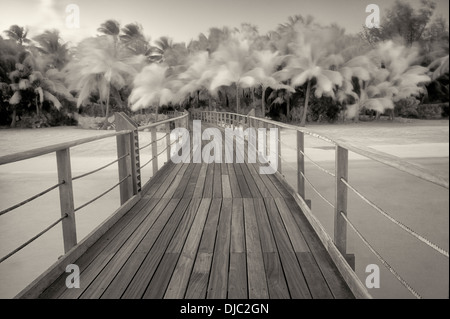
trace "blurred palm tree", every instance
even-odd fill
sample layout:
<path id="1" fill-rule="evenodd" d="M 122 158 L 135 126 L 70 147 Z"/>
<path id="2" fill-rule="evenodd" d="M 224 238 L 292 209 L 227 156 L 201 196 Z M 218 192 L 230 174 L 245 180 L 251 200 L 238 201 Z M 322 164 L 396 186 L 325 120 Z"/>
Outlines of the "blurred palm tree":
<path id="1" fill-rule="evenodd" d="M 137 70 L 143 66 L 144 57 L 133 55 L 122 45 L 116 43 L 114 36 L 107 35 L 94 38 L 89 38 L 84 40 L 78 45 L 74 59 L 68 64 L 65 70 L 70 89 L 78 92 L 78 96 L 77 105 L 78 107 L 94 93 L 98 93 L 101 103 L 106 103 L 105 121 L 103 127 L 104 129 L 108 124 L 111 88 L 118 90 L 131 84 L 134 76 L 137 74 Z"/>
<path id="2" fill-rule="evenodd" d="M 33 38 L 33 40 L 37 42 L 38 45 L 36 46 L 38 50 L 44 57 L 46 61 L 49 68 L 55 68 L 60 70 L 66 65 L 70 58 L 69 53 L 68 43 L 63 43 L 58 30 L 46 30 L 45 32 Z"/>
<path id="3" fill-rule="evenodd" d="M 289 85 L 293 88 L 300 86 L 306 85 L 305 101 L 302 119 L 300 125 L 305 127 L 311 90 L 314 90 L 315 96 L 319 98 L 324 95 L 334 97 L 335 89 L 343 83 L 343 77 L 339 72 L 329 69 L 326 62 L 328 57 L 334 50 L 334 46 L 336 33 L 342 34 L 342 30 L 336 30 L 335 26 L 327 27 L 322 27 L 315 24 L 313 26 L 309 23 L 305 25 L 303 20 L 298 20 L 289 32 L 291 39 L 287 42 L 286 47 L 289 53 L 286 58 L 286 64 L 284 68 L 276 74 L 277 78 L 282 81 L 289 81 Z"/>
<path id="4" fill-rule="evenodd" d="M 4 31 L 5 34 L 11 39 L 15 41 L 20 45 L 29 44 L 31 41 L 27 37 L 28 33 L 28 29 L 21 27 L 17 25 L 11 25 L 9 29 Z"/>

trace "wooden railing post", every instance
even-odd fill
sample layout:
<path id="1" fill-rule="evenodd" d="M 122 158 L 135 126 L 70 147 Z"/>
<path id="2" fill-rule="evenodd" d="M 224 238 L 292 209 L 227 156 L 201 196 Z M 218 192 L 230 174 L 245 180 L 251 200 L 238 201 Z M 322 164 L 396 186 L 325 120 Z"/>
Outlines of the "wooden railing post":
<path id="1" fill-rule="evenodd" d="M 305 174 L 304 159 L 304 155 L 300 152 L 304 152 L 304 133 L 300 131 L 297 131 L 297 191 L 300 196 L 304 199 L 305 199 L 305 182 L 304 178 L 302 174 Z"/>
<path id="2" fill-rule="evenodd" d="M 169 122 L 167 123 L 166 124 L 166 152 L 167 162 L 169 162 L 170 158 L 170 135 L 171 131 L 170 122 Z"/>
<path id="3" fill-rule="evenodd" d="M 131 130 L 130 134 L 121 135 L 116 137 L 117 149 L 117 154 L 118 158 L 122 158 L 118 162 L 119 176 L 119 180 L 125 179 L 120 185 L 120 201 L 122 205 L 132 197 L 140 192 L 141 188 L 140 160 L 139 151 L 139 141 L 138 137 L 137 124 L 132 121 L 125 113 L 121 112 L 119 113 L 115 113 L 115 121 L 116 131 Z"/>
<path id="4" fill-rule="evenodd" d="M 277 159 L 278 165 L 278 170 L 281 175 L 282 173 L 282 162 L 281 145 L 281 130 L 278 126 L 277 130 L 277 134 L 278 156 L 278 161 Z"/>
<path id="5" fill-rule="evenodd" d="M 154 176 L 158 170 L 158 166 L 157 145 L 157 128 L 156 126 L 151 128 L 151 132 L 152 148 L 152 159 L 153 157 L 152 164 L 152 176 Z"/>
<path id="6" fill-rule="evenodd" d="M 336 180 L 335 209 L 334 232 L 334 241 L 336 246 L 343 256 L 347 256 L 346 255 L 347 227 L 345 219 L 341 216 L 341 212 L 345 215 L 347 215 L 347 188 L 345 184 L 340 179 L 348 180 L 348 150 L 340 146 L 336 146 Z"/>
<path id="7" fill-rule="evenodd" d="M 64 247 L 65 254 L 66 253 L 77 244 L 76 226 L 74 209 L 74 205 L 72 181 L 70 154 L 70 149 L 68 148 L 62 150 L 56 151 L 58 176 L 59 182 L 62 183 L 59 188 L 61 216 L 68 216 L 62 220 L 62 227 Z"/>

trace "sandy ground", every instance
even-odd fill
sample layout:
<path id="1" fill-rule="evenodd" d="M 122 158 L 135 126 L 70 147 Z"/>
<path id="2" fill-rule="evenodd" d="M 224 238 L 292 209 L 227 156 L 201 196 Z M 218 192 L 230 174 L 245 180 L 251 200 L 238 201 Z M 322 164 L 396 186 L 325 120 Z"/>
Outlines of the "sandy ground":
<path id="1" fill-rule="evenodd" d="M 425 235 L 444 248 L 448 250 L 448 191 L 426 182 L 419 181 L 409 175 L 350 153 L 350 164 L 349 179 L 373 200 L 408 225 Z M 373 122 L 369 123 L 307 126 L 311 131 L 371 147 L 405 159 L 427 168 L 448 180 L 449 130 L 449 121 L 417 121 L 407 123 Z M 354 195 L 349 194 L 349 214 L 373 244 L 425 297 L 440 298 L 448 296 L 448 259 L 442 257 L 419 244 L 408 235 L 398 235 L 398 229 L 389 224 L 373 210 L 362 204 Z M 0 265 L 0 298 L 11 298 L 55 261 L 63 252 L 60 227 L 57 226 L 38 240 Z M 54 184 L 57 179 L 55 169 L 56 160 L 53 153 L 38 158 L 0 166 L 0 211 Z M 12 212 L 0 217 L 0 256 L 4 255 L 46 227 L 60 216 L 58 192 L 54 191 Z M 110 133 L 106 131 L 83 130 L 71 127 L 60 127 L 30 130 L 6 129 L 0 131 L 0 156 L 84 137 Z M 106 164 L 116 157 L 115 138 L 109 138 L 71 148 L 72 170 L 74 176 Z M 381 289 L 372 292 L 375 297 L 392 298 L 405 298 L 410 296 L 396 281 L 349 230 L 349 252 L 356 254 L 357 274 L 365 279 L 365 264 L 374 263 L 379 264 L 382 271 Z M 112 213 L 119 206 L 118 189 L 77 213 L 77 224 L 78 238 L 82 238 Z M 102 171 L 74 182 L 74 194 L 76 207 L 118 182 L 117 166 L 113 165 Z M 305 137 L 306 153 L 330 171 L 334 169 L 334 151 L 329 144 L 311 137 Z M 289 182 L 295 186 L 295 168 L 296 155 L 292 148 L 295 143 L 295 132 L 283 129 L 282 136 L 283 171 Z M 332 202 L 334 187 L 331 178 L 307 162 L 306 173 L 311 182 Z M 313 211 L 332 235 L 333 211 L 308 187 L 306 196 L 313 200 Z M 150 140 L 150 133 L 143 132 L 140 136 L 140 146 L 146 145 Z M 152 156 L 147 148 L 141 155 L 141 162 L 145 163 Z M 152 175 L 150 164 L 143 171 L 144 182 Z M 163 153 L 159 158 L 159 167 L 166 159 Z M 164 148 L 164 138 L 158 145 Z M 383 228 L 383 236 L 378 232 Z"/>

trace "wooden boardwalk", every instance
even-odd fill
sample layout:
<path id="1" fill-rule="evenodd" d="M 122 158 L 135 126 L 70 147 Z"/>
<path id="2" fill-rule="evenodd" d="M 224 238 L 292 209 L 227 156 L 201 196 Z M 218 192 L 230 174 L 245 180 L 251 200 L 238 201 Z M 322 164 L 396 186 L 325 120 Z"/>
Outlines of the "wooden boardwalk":
<path id="1" fill-rule="evenodd" d="M 67 289 L 65 282 L 68 273 L 64 273 L 41 294 L 39 298 L 148 298 L 223 299 L 350 298 L 354 297 L 319 239 L 289 192 L 274 175 L 260 175 L 256 164 L 198 164 L 194 163 L 176 164 L 169 161 L 142 190 L 142 199 L 75 262 L 80 268 L 80 289 Z"/>

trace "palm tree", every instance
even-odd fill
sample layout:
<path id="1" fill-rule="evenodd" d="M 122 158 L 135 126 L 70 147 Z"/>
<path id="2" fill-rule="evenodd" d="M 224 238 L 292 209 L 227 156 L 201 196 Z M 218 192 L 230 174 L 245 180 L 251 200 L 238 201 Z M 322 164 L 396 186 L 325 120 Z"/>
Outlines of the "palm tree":
<path id="1" fill-rule="evenodd" d="M 116 42 L 119 38 L 120 30 L 120 24 L 117 20 L 110 19 L 101 24 L 101 26 L 96 30 L 99 32 L 104 35 L 112 36 Z"/>
<path id="2" fill-rule="evenodd" d="M 22 45 L 30 43 L 30 41 L 27 37 L 28 31 L 26 28 L 18 26 L 19 25 L 11 25 L 9 29 L 4 31 L 4 32 L 10 39 L 15 40 L 18 44 L 22 46 Z"/>
<path id="3" fill-rule="evenodd" d="M 298 23 L 294 25 L 292 39 L 287 45 L 290 52 L 286 59 L 286 67 L 277 74 L 277 78 L 283 81 L 290 80 L 290 84 L 293 88 L 300 86 L 306 85 L 305 101 L 301 125 L 305 127 L 311 90 L 313 89 L 316 97 L 320 97 L 323 95 L 334 97 L 334 91 L 336 87 L 342 85 L 343 79 L 342 75 L 336 71 L 328 69 L 326 64 L 324 63 L 332 51 L 335 34 L 332 27 L 325 28 L 315 25 L 305 25 Z"/>
<path id="4" fill-rule="evenodd" d="M 179 87 L 176 87 L 179 82 L 175 81 L 178 76 L 175 69 L 163 63 L 164 64 L 151 64 L 143 68 L 141 72 L 134 77 L 133 88 L 129 98 L 129 104 L 132 110 L 135 111 L 146 108 L 155 107 L 155 119 L 158 120 L 158 112 L 159 106 L 180 100 L 180 98 L 176 93 Z"/>
<path id="5" fill-rule="evenodd" d="M 236 112 L 239 113 L 240 109 L 240 88 L 253 87 L 256 83 L 256 79 L 247 73 L 252 70 L 254 62 L 251 56 L 250 44 L 248 40 L 244 39 L 237 33 L 233 33 L 227 41 L 221 44 L 217 50 L 212 55 L 212 66 L 215 71 L 215 75 L 212 79 L 209 89 L 213 92 L 221 86 L 227 86 L 234 84 L 236 88 Z"/>
<path id="6" fill-rule="evenodd" d="M 378 43 L 376 48 L 367 54 L 374 61 L 376 68 L 371 70 L 370 79 L 366 81 L 359 79 L 358 88 L 359 94 L 356 95 L 356 103 L 350 106 L 349 111 L 357 122 L 359 113 L 361 109 L 367 109 L 375 111 L 380 114 L 388 110 L 393 110 L 394 106 L 394 102 L 413 96 L 417 96 L 425 92 L 424 84 L 432 80 L 427 74 L 429 69 L 419 65 L 420 59 L 419 49 L 412 47 L 406 47 L 390 41 Z"/>
<path id="7" fill-rule="evenodd" d="M 261 105 L 262 117 L 264 117 L 267 110 L 265 104 L 266 97 L 265 96 L 266 91 L 269 87 L 275 90 L 283 89 L 289 92 L 296 92 L 293 88 L 287 85 L 280 83 L 275 77 L 278 67 L 283 63 L 284 57 L 280 55 L 278 51 L 274 52 L 268 50 L 264 50 L 258 51 L 256 50 L 252 52 L 255 63 L 254 68 L 246 74 L 254 78 L 259 85 L 261 85 L 262 91 L 262 98 Z"/>
<path id="8" fill-rule="evenodd" d="M 79 44 L 74 58 L 66 67 L 67 80 L 69 84 L 69 89 L 78 91 L 78 97 L 77 106 L 79 107 L 92 93 L 97 92 L 101 102 L 105 102 L 106 106 L 105 121 L 103 127 L 104 129 L 108 123 L 110 95 L 112 88 L 119 90 L 131 83 L 132 79 L 142 65 L 144 57 L 132 55 L 123 46 L 116 43 L 116 39 L 112 36 L 102 36 L 94 38 L 89 38 L 84 40 Z"/>
<path id="9" fill-rule="evenodd" d="M 69 60 L 69 52 L 68 43 L 63 43 L 60 37 L 58 30 L 48 30 L 43 33 L 33 38 L 38 44 L 37 48 L 39 52 L 43 55 L 46 61 L 49 68 L 55 68 L 60 70 L 66 65 Z"/>

